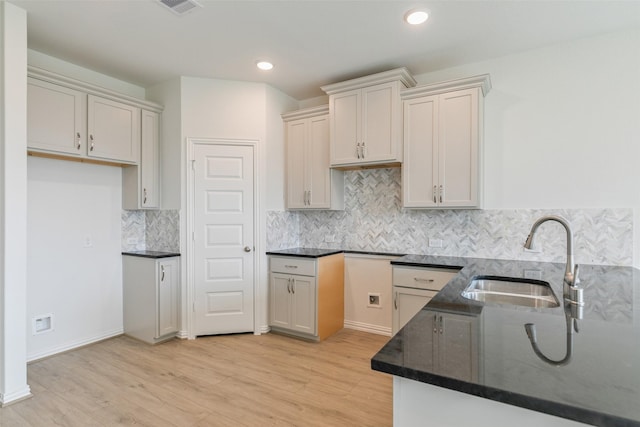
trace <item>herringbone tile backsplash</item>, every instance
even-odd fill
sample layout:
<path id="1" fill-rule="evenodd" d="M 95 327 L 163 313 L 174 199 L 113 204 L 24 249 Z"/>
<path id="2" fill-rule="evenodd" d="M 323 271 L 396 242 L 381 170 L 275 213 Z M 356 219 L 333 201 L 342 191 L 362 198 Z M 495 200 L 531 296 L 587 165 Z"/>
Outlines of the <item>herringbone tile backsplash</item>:
<path id="1" fill-rule="evenodd" d="M 523 244 L 534 221 L 541 216 L 550 214 L 561 215 L 568 219 L 574 232 L 574 250 L 577 263 L 605 265 L 631 265 L 633 254 L 633 209 L 528 209 L 506 210 L 411 210 L 401 208 L 401 179 L 400 168 L 362 170 L 345 172 L 345 211 L 306 211 L 292 212 L 270 211 L 267 216 L 267 245 L 270 250 L 299 246 L 396 253 L 406 253 L 487 258 L 566 262 L 566 234 L 559 224 L 551 222 L 542 225 L 536 234 L 535 247 L 542 249 L 540 253 L 523 252 Z M 429 247 L 429 239 L 442 239 L 442 247 Z"/>
<path id="2" fill-rule="evenodd" d="M 149 250 L 175 252 L 179 252 L 179 211 L 175 210 L 146 211 L 138 210 L 128 211 L 122 211 L 122 251 Z"/>

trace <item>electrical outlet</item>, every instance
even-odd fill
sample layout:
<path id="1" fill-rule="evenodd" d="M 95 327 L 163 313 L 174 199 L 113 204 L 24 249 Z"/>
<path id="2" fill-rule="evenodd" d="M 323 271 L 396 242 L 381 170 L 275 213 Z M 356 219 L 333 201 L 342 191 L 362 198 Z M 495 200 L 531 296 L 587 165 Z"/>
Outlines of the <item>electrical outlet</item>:
<path id="1" fill-rule="evenodd" d="M 92 237 L 90 234 L 86 234 L 84 237 L 83 242 L 83 247 L 85 248 L 89 248 L 93 247 L 93 242 Z"/>
<path id="2" fill-rule="evenodd" d="M 329 234 L 325 235 L 325 242 L 328 243 L 334 243 L 335 241 L 335 235 L 333 234 Z"/>
<path id="3" fill-rule="evenodd" d="M 33 335 L 36 335 L 52 331 L 53 329 L 53 314 L 47 314 L 32 318 L 32 331 Z"/>
<path id="4" fill-rule="evenodd" d="M 138 239 L 133 237 L 131 237 L 127 239 L 126 243 L 130 245 L 134 245 L 138 243 Z"/>
<path id="5" fill-rule="evenodd" d="M 440 248 L 443 246 L 443 242 L 442 239 L 429 239 L 428 242 L 429 247 Z"/>
<path id="6" fill-rule="evenodd" d="M 367 307 L 381 308 L 380 299 L 380 293 L 368 293 L 368 302 Z"/>

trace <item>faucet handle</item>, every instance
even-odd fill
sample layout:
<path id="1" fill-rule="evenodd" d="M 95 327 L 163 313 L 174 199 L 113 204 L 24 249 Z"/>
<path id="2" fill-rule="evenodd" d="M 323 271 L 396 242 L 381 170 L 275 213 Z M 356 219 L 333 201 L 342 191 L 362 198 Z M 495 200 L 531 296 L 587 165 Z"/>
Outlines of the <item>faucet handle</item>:
<path id="1" fill-rule="evenodd" d="M 576 263 L 574 267 L 573 278 L 573 282 L 571 286 L 577 287 L 580 282 L 579 275 L 579 265 L 577 264 Z"/>

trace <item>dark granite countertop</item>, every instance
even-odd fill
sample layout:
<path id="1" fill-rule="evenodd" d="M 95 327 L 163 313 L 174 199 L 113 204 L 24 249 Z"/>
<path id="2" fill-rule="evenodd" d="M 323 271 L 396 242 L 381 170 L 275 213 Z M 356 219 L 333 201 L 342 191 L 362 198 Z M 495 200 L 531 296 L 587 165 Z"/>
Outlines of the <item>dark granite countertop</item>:
<path id="1" fill-rule="evenodd" d="M 577 320 L 579 332 L 568 335 L 566 330 L 573 320 L 566 316 L 562 301 L 562 286 L 565 264 L 409 255 L 391 262 L 398 265 L 463 269 L 400 331 L 372 358 L 371 365 L 375 370 L 597 426 L 640 426 L 640 270 L 628 267 L 580 265 L 580 276 L 585 302 L 583 319 Z M 475 275 L 490 275 L 537 279 L 549 282 L 561 306 L 556 308 L 531 308 L 520 306 L 488 304 L 463 298 L 461 292 Z M 441 347 L 434 349 L 433 322 L 436 315 L 448 319 L 461 319 L 471 326 L 473 339 L 462 339 L 454 333 L 439 336 L 438 346 L 456 348 L 457 354 L 465 355 L 460 361 L 438 362 L 436 356 Z M 546 362 L 534 352 L 524 327 L 528 323 L 536 324 L 538 349 L 549 359 L 560 361 L 571 351 L 569 361 L 559 366 Z M 438 366 L 445 362 L 451 366 Z"/>
<path id="2" fill-rule="evenodd" d="M 270 251 L 265 252 L 268 255 L 292 256 L 299 257 L 315 258 L 342 253 L 346 253 L 381 256 L 396 256 L 400 257 L 405 254 L 400 254 L 379 252 L 361 251 L 337 249 L 304 248 L 292 248 Z"/>
<path id="3" fill-rule="evenodd" d="M 128 251 L 122 252 L 122 255 L 150 258 L 156 259 L 180 256 L 180 253 L 172 252 L 157 251 L 145 250 L 139 251 Z"/>
<path id="4" fill-rule="evenodd" d="M 317 258 L 336 254 L 344 252 L 340 249 L 330 249 L 308 248 L 288 248 L 288 249 L 269 251 L 265 253 L 268 255 L 293 256 L 297 257 L 312 258 Z"/>

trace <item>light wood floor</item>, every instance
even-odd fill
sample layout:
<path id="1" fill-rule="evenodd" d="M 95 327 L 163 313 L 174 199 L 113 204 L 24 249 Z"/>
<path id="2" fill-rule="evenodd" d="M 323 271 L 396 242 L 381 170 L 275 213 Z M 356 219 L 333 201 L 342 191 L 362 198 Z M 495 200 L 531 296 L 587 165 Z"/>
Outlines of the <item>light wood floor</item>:
<path id="1" fill-rule="evenodd" d="M 274 334 L 206 337 L 190 341 L 176 340 L 153 346 L 122 336 L 33 363 L 28 366 L 28 381 L 35 397 L 0 409 L 0 427 L 33 426 L 112 426 L 116 425 L 165 426 L 392 426 L 392 381 L 391 376 L 370 370 L 370 359 L 389 338 L 345 329 L 321 343 L 311 343 Z"/>

